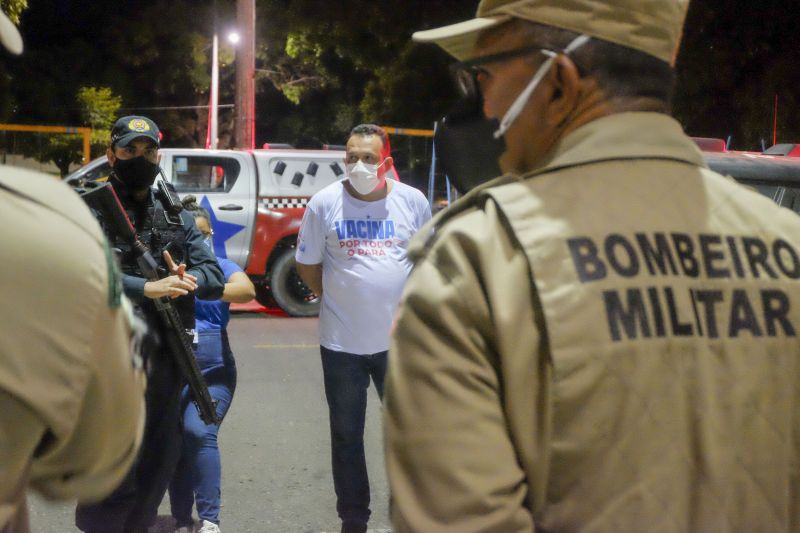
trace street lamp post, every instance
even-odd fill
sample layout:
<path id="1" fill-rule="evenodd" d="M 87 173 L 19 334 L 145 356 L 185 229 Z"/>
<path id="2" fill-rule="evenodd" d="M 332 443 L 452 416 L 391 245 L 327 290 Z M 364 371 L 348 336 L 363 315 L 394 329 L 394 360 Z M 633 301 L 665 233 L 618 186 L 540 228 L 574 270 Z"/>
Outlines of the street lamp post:
<path id="1" fill-rule="evenodd" d="M 218 128 L 219 118 L 219 39 L 215 29 L 212 42 L 211 79 L 209 95 L 209 105 L 208 124 L 206 144 L 206 148 L 217 149 L 218 145 L 219 132 Z M 227 37 L 229 42 L 234 46 L 238 45 L 240 38 L 239 34 L 234 31 L 229 33 Z"/>
<path id="2" fill-rule="evenodd" d="M 241 38 L 241 42 L 236 61 L 236 113 L 235 130 L 237 146 L 246 149 L 253 149 L 255 145 L 255 0 L 237 0 L 237 20 Z"/>
<path id="3" fill-rule="evenodd" d="M 215 29 L 212 44 L 212 66 L 211 77 L 210 100 L 209 124 L 208 143 L 207 141 L 208 148 L 215 149 L 218 147 L 218 104 L 219 82 L 219 63 L 218 36 Z"/>

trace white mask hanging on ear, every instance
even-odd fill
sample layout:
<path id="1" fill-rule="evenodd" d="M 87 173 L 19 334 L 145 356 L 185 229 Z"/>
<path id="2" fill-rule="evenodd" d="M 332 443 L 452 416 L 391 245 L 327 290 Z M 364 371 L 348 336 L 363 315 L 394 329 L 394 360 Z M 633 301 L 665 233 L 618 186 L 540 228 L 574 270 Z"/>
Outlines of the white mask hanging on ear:
<path id="1" fill-rule="evenodd" d="M 495 131 L 493 135 L 497 139 L 504 135 L 523 110 L 531 96 L 553 64 L 558 54 L 549 50 L 542 50 L 541 52 L 549 57 L 537 71 L 527 86 L 512 104 L 501 120 L 499 128 Z M 580 35 L 571 42 L 565 49 L 563 53 L 568 55 L 588 42 L 591 37 L 584 35 Z"/>

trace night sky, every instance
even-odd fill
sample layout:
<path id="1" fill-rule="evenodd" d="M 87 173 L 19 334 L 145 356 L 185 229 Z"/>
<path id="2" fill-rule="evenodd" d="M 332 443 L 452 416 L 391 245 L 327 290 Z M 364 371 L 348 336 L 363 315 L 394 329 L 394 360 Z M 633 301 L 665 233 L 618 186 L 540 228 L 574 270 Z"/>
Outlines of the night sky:
<path id="1" fill-rule="evenodd" d="M 160 106 L 189 106 L 207 103 L 208 59 L 198 62 L 196 55 L 209 54 L 191 43 L 192 39 L 203 39 L 211 33 L 211 2 L 157 1 L 153 2 L 107 1 L 31 0 L 20 27 L 27 47 L 23 58 L 0 57 L 2 102 L 0 120 L 29 123 L 81 123 L 82 117 L 74 96 L 80 85 L 109 86 L 122 97 L 126 109 L 134 110 Z M 800 37 L 791 3 L 775 1 L 708 0 L 691 3 L 679 65 L 675 113 L 691 135 L 731 138 L 734 149 L 759 149 L 762 140 L 771 145 L 774 103 L 778 99 L 778 138 L 783 141 L 800 140 L 800 121 L 797 89 L 800 85 Z M 374 28 L 391 27 L 366 48 L 362 67 L 351 49 L 345 57 L 330 53 L 331 60 L 325 65 L 327 86 L 309 91 L 299 105 L 290 102 L 267 80 L 258 81 L 258 141 L 340 142 L 335 136 L 344 127 L 328 125 L 358 119 L 363 100 L 377 93 L 387 105 L 372 107 L 383 115 L 376 118 L 399 126 L 428 128 L 444 111 L 454 92 L 446 76 L 446 59 L 434 51 L 419 51 L 407 41 L 414 30 L 469 18 L 475 8 L 472 3 L 452 0 L 383 0 L 369 19 Z M 260 67 L 268 70 L 279 60 L 294 69 L 283 50 L 286 35 L 296 28 L 313 33 L 314 27 L 328 24 L 340 43 L 369 29 L 359 17 L 332 19 L 326 3 L 313 0 L 257 2 Z M 197 142 L 203 113 L 153 112 L 172 131 L 170 141 L 178 145 Z M 222 71 L 220 102 L 233 103 L 233 67 L 229 65 Z M 235 3 L 217 1 L 218 18 L 226 24 L 233 24 Z M 335 8 L 340 10 L 368 10 L 375 2 L 350 1 Z M 391 75 L 376 70 L 393 60 L 399 61 Z M 336 42 L 320 40 L 323 60 Z M 312 129 L 307 122 L 327 120 L 327 124 Z M 377 58 L 381 46 L 392 52 Z"/>

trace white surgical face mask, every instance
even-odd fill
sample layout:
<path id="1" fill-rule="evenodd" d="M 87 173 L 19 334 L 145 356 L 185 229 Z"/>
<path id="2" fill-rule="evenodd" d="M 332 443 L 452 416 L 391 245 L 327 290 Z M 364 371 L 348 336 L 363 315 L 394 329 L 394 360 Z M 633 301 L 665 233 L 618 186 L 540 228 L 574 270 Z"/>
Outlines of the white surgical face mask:
<path id="1" fill-rule="evenodd" d="M 356 163 L 346 165 L 347 176 L 349 179 L 350 183 L 357 192 L 362 195 L 366 195 L 374 191 L 380 182 L 377 172 L 380 165 L 365 164 L 361 160 Z"/>

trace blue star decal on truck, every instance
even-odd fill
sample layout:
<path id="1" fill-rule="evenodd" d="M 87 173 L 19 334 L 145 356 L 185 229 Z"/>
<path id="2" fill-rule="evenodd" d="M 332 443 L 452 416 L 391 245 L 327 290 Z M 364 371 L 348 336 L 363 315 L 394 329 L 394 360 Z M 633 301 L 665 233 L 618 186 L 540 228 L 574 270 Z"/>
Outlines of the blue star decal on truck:
<path id="1" fill-rule="evenodd" d="M 218 219 L 207 197 L 205 195 L 199 204 L 208 211 L 210 218 L 210 222 L 213 233 L 213 238 L 212 238 L 215 255 L 220 258 L 227 258 L 227 254 L 225 246 L 226 241 L 234 236 L 245 228 L 244 226 L 223 221 Z"/>

